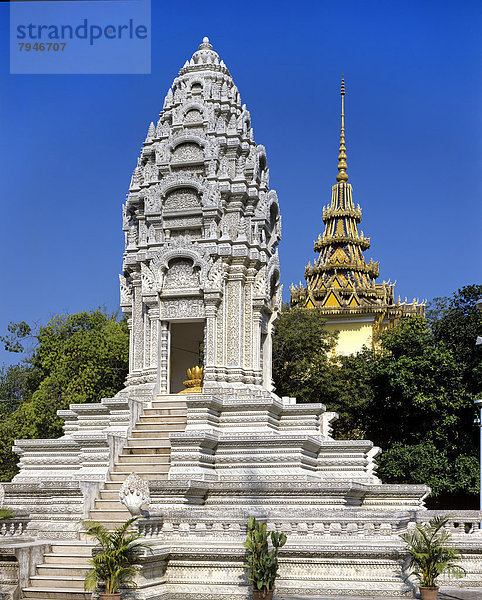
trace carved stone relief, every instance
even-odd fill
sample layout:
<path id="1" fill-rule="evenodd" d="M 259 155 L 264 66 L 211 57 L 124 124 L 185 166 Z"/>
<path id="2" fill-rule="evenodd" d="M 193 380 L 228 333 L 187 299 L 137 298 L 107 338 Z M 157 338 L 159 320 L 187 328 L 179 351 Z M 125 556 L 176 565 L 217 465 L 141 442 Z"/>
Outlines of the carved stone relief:
<path id="1" fill-rule="evenodd" d="M 142 511 L 142 506 L 148 507 L 150 503 L 150 497 L 148 484 L 138 475 L 134 473 L 131 473 L 124 482 L 121 487 L 119 493 L 119 501 L 128 509 L 132 516 L 138 516 L 146 513 L 147 511 Z"/>
<path id="2" fill-rule="evenodd" d="M 181 258 L 170 261 L 168 269 L 167 269 L 162 292 L 168 291 L 177 290 L 184 288 L 199 288 L 199 269 L 194 269 L 192 261 L 186 259 Z"/>
<path id="3" fill-rule="evenodd" d="M 184 117 L 184 124 L 187 125 L 193 123 L 197 123 L 203 120 L 203 116 L 200 110 L 192 109 L 187 112 L 186 113 Z"/>
<path id="4" fill-rule="evenodd" d="M 187 142 L 176 146 L 172 153 L 172 161 L 204 161 L 204 153 L 202 148 L 196 144 Z"/>
<path id="5" fill-rule="evenodd" d="M 164 205 L 164 211 L 176 210 L 201 209 L 201 203 L 197 193 L 195 190 L 188 188 L 183 188 L 174 190 L 167 195 Z"/>
<path id="6" fill-rule="evenodd" d="M 197 318 L 204 318 L 205 315 L 204 310 L 204 304 L 202 300 L 197 298 L 183 298 L 179 299 L 161 299 L 161 319 L 174 319 Z"/>

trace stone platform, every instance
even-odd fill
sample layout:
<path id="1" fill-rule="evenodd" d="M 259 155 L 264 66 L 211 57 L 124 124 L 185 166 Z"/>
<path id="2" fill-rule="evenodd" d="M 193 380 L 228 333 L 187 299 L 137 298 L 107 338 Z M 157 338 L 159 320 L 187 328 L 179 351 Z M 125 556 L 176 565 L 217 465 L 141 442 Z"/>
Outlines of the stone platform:
<path id="1" fill-rule="evenodd" d="M 144 564 L 136 597 L 142 600 L 249 600 L 249 588 L 244 566 L 247 517 L 252 515 L 267 521 L 269 528 L 287 533 L 288 541 L 280 555 L 280 576 L 277 587 L 280 598 L 300 597 L 315 600 L 325 594 L 343 594 L 343 598 L 413 598 L 414 586 L 407 577 L 404 547 L 399 535 L 440 512 L 424 510 L 425 485 L 383 485 L 376 476 L 375 449 L 369 441 L 335 441 L 331 436 L 332 415 L 320 404 L 296 404 L 290 399 L 281 399 L 261 388 L 245 388 L 234 394 L 161 395 L 139 401 L 125 393 L 114 399 L 105 399 L 98 405 L 77 405 L 62 413 L 66 421 L 65 436 L 58 440 L 19 442 L 21 472 L 11 484 L 5 484 L 6 503 L 31 515 L 28 522 L 5 529 L 5 539 L 12 531 L 52 545 L 30 577 L 29 587 L 24 588 L 31 598 L 64 600 L 48 556 L 59 553 L 73 561 L 79 550 L 80 519 L 89 517 L 116 528 L 130 515 L 119 501 L 119 488 L 132 470 L 148 483 L 150 518 L 138 521 L 139 532 L 153 544 Z M 453 585 L 482 586 L 482 536 L 477 526 L 481 513 L 474 511 L 452 515 L 449 525 L 469 576 Z M 80 568 L 71 581 L 72 591 L 81 595 L 84 572 Z"/>
<path id="2" fill-rule="evenodd" d="M 152 545 L 142 560 L 139 587 L 130 595 L 138 600 L 247 600 L 251 597 L 245 564 L 246 519 L 253 515 L 289 537 L 280 554 L 280 576 L 276 587 L 280 596 L 316 599 L 328 594 L 367 599 L 413 597 L 414 587 L 406 572 L 406 552 L 399 535 L 432 516 L 423 506 L 430 489 L 423 485 L 384 485 L 376 475 L 378 449 L 370 440 L 335 440 L 331 425 L 338 416 L 319 403 L 307 404 L 273 393 L 271 357 L 274 325 L 283 303 L 277 247 L 282 233 L 277 193 L 270 188 L 266 147 L 255 142 L 250 116 L 226 66 L 206 38 L 170 87 L 157 126 L 151 123 L 135 169 L 123 211 L 125 250 L 120 286 L 122 308 L 130 330 L 129 369 L 125 390 L 96 404 L 73 404 L 58 414 L 66 422 L 60 439 L 16 441 L 15 451 L 20 455 L 19 474 L 5 486 L 5 504 L 29 516 L 24 522 L 15 519 L 0 528 L 0 549 L 18 536 L 29 566 L 22 581 L 17 557 L 4 561 L 5 579 L 12 583 L 12 596 L 40 600 L 90 600 L 83 587 L 92 545 L 85 541 L 80 520 L 91 518 L 113 530 L 129 517 L 124 492 L 136 495 L 125 483 L 130 476 L 143 491 L 137 510 L 149 508 L 150 517 L 135 524 Z M 452 515 L 449 525 L 469 576 L 459 584 L 446 580 L 447 585 L 482 586 L 482 535 L 477 527 L 481 513 Z M 202 394 L 184 393 L 184 374 L 194 365 L 204 365 Z M 34 544 L 46 545 L 41 558 L 33 555 Z"/>
<path id="3" fill-rule="evenodd" d="M 473 588 L 469 589 L 451 588 L 444 587 L 439 590 L 439 600 L 482 600 L 482 588 Z M 347 596 L 321 596 L 315 597 L 311 596 L 289 595 L 275 595 L 274 600 L 345 600 Z M 369 600 L 396 600 L 395 598 L 379 597 L 373 597 Z M 367 600 L 367 597 L 351 597 L 350 600 Z"/>

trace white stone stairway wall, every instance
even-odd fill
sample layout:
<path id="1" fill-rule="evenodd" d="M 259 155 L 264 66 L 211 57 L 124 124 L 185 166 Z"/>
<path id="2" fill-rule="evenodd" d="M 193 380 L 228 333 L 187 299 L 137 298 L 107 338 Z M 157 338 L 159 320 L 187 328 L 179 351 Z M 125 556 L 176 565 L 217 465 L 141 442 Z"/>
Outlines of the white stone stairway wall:
<path id="1" fill-rule="evenodd" d="M 36 567 L 36 575 L 30 578 L 29 587 L 22 590 L 22 597 L 38 600 L 91 600 L 91 592 L 84 592 L 84 580 L 90 569 L 89 560 L 94 544 L 84 541 L 54 542 L 50 548 L 50 552 L 44 554 L 42 563 Z"/>
<path id="2" fill-rule="evenodd" d="M 109 476 L 103 490 L 100 491 L 100 498 L 95 501 L 94 509 L 90 511 L 90 519 L 101 522 L 107 527 L 112 529 L 117 527 L 131 516 L 127 509 L 123 508 L 119 501 L 119 491 L 122 484 L 131 472 L 139 475 L 145 480 L 167 480 L 170 466 L 170 458 L 171 448 L 169 438 L 170 433 L 181 432 L 186 429 L 186 404 L 178 395 L 161 396 L 152 402 L 151 408 L 146 408 L 132 432 Z"/>
<path id="3" fill-rule="evenodd" d="M 167 480 L 170 461 L 170 433 L 184 431 L 186 424 L 186 405 L 181 396 L 161 396 L 153 401 L 150 408 L 146 408 L 133 429 L 113 468 L 109 473 L 108 479 L 95 502 L 94 508 L 90 512 L 89 519 L 100 522 L 110 530 L 119 526 L 132 515 L 121 506 L 119 499 L 119 491 L 123 482 L 131 472 L 139 473 L 144 480 Z M 79 541 L 52 543 L 50 552 L 46 553 L 41 564 L 37 566 L 36 573 L 30 580 L 29 587 L 23 590 L 23 597 L 39 600 L 90 600 L 92 594 L 84 591 L 84 580 L 90 569 L 89 561 L 94 543 L 86 538 L 85 534 L 79 534 Z"/>

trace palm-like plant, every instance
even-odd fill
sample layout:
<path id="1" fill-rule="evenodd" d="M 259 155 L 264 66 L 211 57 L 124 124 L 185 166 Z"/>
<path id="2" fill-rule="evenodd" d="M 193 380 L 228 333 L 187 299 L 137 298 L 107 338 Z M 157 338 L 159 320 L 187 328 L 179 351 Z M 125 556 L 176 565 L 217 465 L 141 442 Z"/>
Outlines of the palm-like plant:
<path id="1" fill-rule="evenodd" d="M 287 539 L 285 533 L 271 532 L 267 532 L 267 524 L 264 522 L 257 522 L 254 517 L 249 517 L 247 526 L 248 530 L 247 539 L 243 544 L 247 551 L 246 563 L 245 567 L 249 569 L 248 579 L 253 584 L 253 597 L 257 592 L 262 592 L 264 597 L 268 597 L 268 593 L 272 594 L 274 587 L 275 581 L 278 575 L 278 555 L 279 549 L 285 544 Z M 272 549 L 270 551 L 268 542 L 271 538 Z"/>
<path id="2" fill-rule="evenodd" d="M 95 590 L 98 583 L 104 583 L 106 594 L 115 594 L 120 586 L 127 587 L 136 587 L 135 576 L 141 570 L 137 563 L 144 548 L 149 548 L 149 544 L 142 540 L 142 536 L 138 532 L 130 530 L 131 525 L 140 517 L 135 517 L 128 520 L 120 527 L 112 531 L 108 530 L 100 523 L 89 521 L 83 523 L 87 535 L 94 537 L 99 545 L 93 550 L 93 557 L 89 560 L 94 568 L 86 577 L 84 586 L 86 590 Z"/>
<path id="3" fill-rule="evenodd" d="M 15 515 L 9 508 L 5 507 L 0 507 L 0 520 L 12 519 Z"/>
<path id="4" fill-rule="evenodd" d="M 467 573 L 458 563 L 460 559 L 460 553 L 456 548 L 450 545 L 451 533 L 444 528 L 450 518 L 446 517 L 434 517 L 427 523 L 417 525 L 412 533 L 405 533 L 400 536 L 406 543 L 410 557 L 409 566 L 411 573 L 417 577 L 421 586 L 434 589 L 438 577 L 444 573 L 460 578 Z"/>

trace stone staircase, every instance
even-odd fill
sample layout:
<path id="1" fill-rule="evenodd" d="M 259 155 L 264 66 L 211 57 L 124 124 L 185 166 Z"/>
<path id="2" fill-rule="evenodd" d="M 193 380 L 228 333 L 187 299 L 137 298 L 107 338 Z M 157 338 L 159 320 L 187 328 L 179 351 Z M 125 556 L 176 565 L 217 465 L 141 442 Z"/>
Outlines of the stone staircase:
<path id="1" fill-rule="evenodd" d="M 169 395 L 155 398 L 152 403 L 151 407 L 146 409 L 133 429 L 118 459 L 90 513 L 90 519 L 100 522 L 109 529 L 115 529 L 131 516 L 129 512 L 119 503 L 119 491 L 122 483 L 132 471 L 146 480 L 167 480 L 170 463 L 170 450 L 169 433 L 184 431 L 186 426 L 186 405 L 181 396 Z M 94 543 L 84 540 L 85 535 L 80 534 L 80 541 L 56 542 L 52 543 L 50 552 L 44 555 L 42 564 L 37 566 L 35 575 L 31 577 L 29 587 L 23 589 L 23 598 L 30 598 L 38 600 L 90 600 L 92 593 L 84 591 L 84 579 L 90 569 L 89 560 Z"/>
<path id="2" fill-rule="evenodd" d="M 30 598 L 38 600 L 91 600 L 91 592 L 84 592 L 84 579 L 90 570 L 89 561 L 94 544 L 84 541 L 70 541 L 66 542 L 56 542 L 51 545 L 50 552 L 44 554 L 43 563 L 37 566 L 35 576 L 31 577 L 29 587 L 22 590 L 22 598 Z"/>

